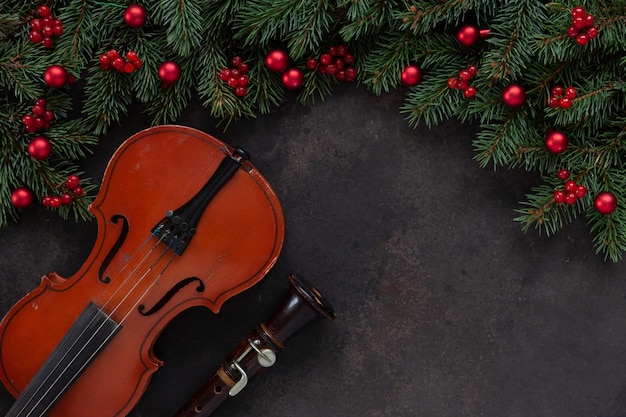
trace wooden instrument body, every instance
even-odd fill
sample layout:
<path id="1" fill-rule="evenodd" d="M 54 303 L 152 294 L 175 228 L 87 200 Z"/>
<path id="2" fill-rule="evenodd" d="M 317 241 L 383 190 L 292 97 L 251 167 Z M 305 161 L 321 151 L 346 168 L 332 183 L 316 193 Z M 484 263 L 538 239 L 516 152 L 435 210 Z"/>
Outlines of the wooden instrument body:
<path id="1" fill-rule="evenodd" d="M 186 203 L 202 188 L 225 156 L 233 155 L 233 149 L 203 132 L 180 126 L 159 126 L 138 133 L 130 138 L 117 150 L 107 168 L 100 192 L 90 208 L 98 221 L 98 234 L 92 251 L 81 268 L 69 280 L 54 273 L 44 276 L 39 286 L 14 305 L 0 324 L 0 378 L 11 394 L 17 397 L 47 359 L 88 303 L 93 302 L 122 327 L 47 414 L 51 417 L 121 417 L 127 415 L 143 393 L 150 377 L 162 363 L 152 352 L 154 341 L 170 320 L 186 308 L 204 306 L 217 313 L 226 300 L 257 283 L 275 263 L 284 240 L 284 219 L 278 199 L 268 183 L 249 162 L 245 161 L 207 206 L 197 226 L 197 232 L 182 256 L 174 253 L 149 232 L 170 210 L 174 210 Z"/>

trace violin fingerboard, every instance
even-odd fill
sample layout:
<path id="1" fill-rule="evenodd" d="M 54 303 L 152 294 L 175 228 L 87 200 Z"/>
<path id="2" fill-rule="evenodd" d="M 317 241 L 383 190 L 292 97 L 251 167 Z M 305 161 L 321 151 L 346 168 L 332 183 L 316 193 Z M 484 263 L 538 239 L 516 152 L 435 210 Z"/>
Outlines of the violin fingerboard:
<path id="1" fill-rule="evenodd" d="M 5 417 L 43 417 L 46 413 L 96 357 L 99 352 L 108 344 L 121 327 L 93 303 L 89 303 L 53 351 L 44 364 L 22 392 Z"/>

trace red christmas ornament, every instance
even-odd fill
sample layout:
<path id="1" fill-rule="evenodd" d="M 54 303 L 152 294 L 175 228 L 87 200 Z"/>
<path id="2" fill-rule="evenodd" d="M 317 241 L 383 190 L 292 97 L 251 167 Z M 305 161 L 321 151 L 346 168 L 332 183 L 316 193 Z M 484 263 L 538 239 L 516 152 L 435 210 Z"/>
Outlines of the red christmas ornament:
<path id="1" fill-rule="evenodd" d="M 25 187 L 18 187 L 12 191 L 11 196 L 11 201 L 14 207 L 18 209 L 25 209 L 31 206 L 34 202 L 34 194 L 29 188 Z"/>
<path id="2" fill-rule="evenodd" d="M 502 99 L 505 105 L 512 107 L 518 107 L 524 104 L 526 100 L 526 95 L 524 89 L 520 85 L 516 84 L 511 84 L 504 89 L 502 93 Z"/>
<path id="3" fill-rule="evenodd" d="M 45 82 L 49 87 L 54 88 L 61 88 L 67 83 L 69 79 L 69 75 L 66 69 L 61 65 L 55 64 L 47 67 L 44 73 L 43 77 Z"/>
<path id="4" fill-rule="evenodd" d="M 30 142 L 28 148 L 28 152 L 30 156 L 34 159 L 39 160 L 43 160 L 49 157 L 52 151 L 52 146 L 48 138 L 41 136 L 35 136 Z"/>
<path id="5" fill-rule="evenodd" d="M 559 154 L 563 152 L 567 149 L 568 144 L 568 140 L 567 136 L 563 133 L 557 130 L 549 130 L 546 137 L 545 142 L 545 146 L 548 151 L 553 154 Z"/>
<path id="6" fill-rule="evenodd" d="M 282 81 L 284 86 L 288 89 L 292 90 L 296 90 L 302 87 L 303 81 L 304 79 L 304 75 L 303 71 L 297 68 L 290 68 L 285 71 L 282 75 Z"/>
<path id="7" fill-rule="evenodd" d="M 460 44 L 466 47 L 469 47 L 475 44 L 479 39 L 488 37 L 490 31 L 487 29 L 479 30 L 476 26 L 472 25 L 465 25 L 458 30 L 456 37 Z"/>
<path id="8" fill-rule="evenodd" d="M 178 64 L 172 61 L 164 61 L 160 66 L 158 72 L 159 77 L 163 83 L 169 85 L 174 83 L 178 81 L 181 75 L 181 70 Z"/>
<path id="9" fill-rule="evenodd" d="M 596 210 L 601 214 L 606 215 L 611 214 L 617 207 L 617 198 L 613 193 L 609 192 L 600 192 L 596 197 L 594 201 L 594 205 Z"/>
<path id="10" fill-rule="evenodd" d="M 266 66 L 270 71 L 277 72 L 282 72 L 286 70 L 289 63 L 289 59 L 288 55 L 284 50 L 276 49 L 269 52 L 266 57 L 265 62 Z"/>
<path id="11" fill-rule="evenodd" d="M 409 87 L 417 85 L 422 79 L 422 74 L 421 69 L 414 65 L 407 65 L 403 70 L 401 74 L 401 80 L 402 84 Z"/>
<path id="12" fill-rule="evenodd" d="M 138 28 L 142 26 L 146 21 L 147 17 L 147 13 L 146 9 L 142 6 L 138 4 L 132 4 L 127 7 L 124 13 L 124 20 L 127 25 L 132 28 Z"/>

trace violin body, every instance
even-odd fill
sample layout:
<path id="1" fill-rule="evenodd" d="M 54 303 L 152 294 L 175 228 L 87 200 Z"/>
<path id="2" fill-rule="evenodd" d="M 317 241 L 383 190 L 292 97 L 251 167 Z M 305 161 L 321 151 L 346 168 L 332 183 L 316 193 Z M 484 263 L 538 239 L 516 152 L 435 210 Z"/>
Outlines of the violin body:
<path id="1" fill-rule="evenodd" d="M 90 208 L 98 223 L 98 233 L 92 251 L 80 269 L 72 277 L 64 278 L 53 272 L 43 277 L 40 285 L 12 307 L 0 324 L 0 378 L 8 390 L 21 404 L 6 416 L 95 417 L 126 416 L 142 395 L 151 375 L 163 364 L 151 351 L 157 336 L 178 313 L 195 306 L 204 306 L 217 313 L 226 300 L 257 283 L 275 263 L 284 240 L 284 219 L 278 199 L 269 184 L 247 160 L 240 160 L 206 205 L 196 210 L 200 216 L 191 233 L 185 236 L 185 248 L 173 251 L 169 232 L 161 233 L 164 219 L 176 218 L 176 210 L 197 196 L 213 178 L 224 160 L 230 161 L 236 154 L 235 150 L 203 132 L 180 126 L 159 126 L 142 131 L 128 139 L 116 152 L 107 167 L 99 194 Z M 48 387 L 57 380 L 68 387 Z M 93 353 L 82 351 L 95 342 Z M 50 402 L 49 407 L 39 406 L 39 401 Z M 72 375 L 65 375 L 59 368 L 67 368 Z M 23 400 L 21 394 L 33 397 Z"/>

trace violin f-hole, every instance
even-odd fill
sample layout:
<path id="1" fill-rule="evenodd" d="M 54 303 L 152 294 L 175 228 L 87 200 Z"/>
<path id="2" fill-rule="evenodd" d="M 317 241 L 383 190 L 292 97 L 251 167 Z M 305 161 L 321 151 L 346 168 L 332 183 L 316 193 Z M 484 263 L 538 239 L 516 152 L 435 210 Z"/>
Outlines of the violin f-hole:
<path id="1" fill-rule="evenodd" d="M 129 230 L 128 220 L 122 215 L 117 214 L 111 217 L 111 223 L 116 224 L 120 221 L 122 221 L 122 225 L 121 232 L 116 241 L 105 258 L 99 269 L 98 278 L 100 282 L 107 284 L 111 282 L 111 277 L 103 275 L 110 264 L 113 258 L 119 250 L 126 238 Z"/>
<path id="2" fill-rule="evenodd" d="M 176 293 L 186 286 L 190 284 L 195 281 L 197 281 L 198 285 L 196 289 L 197 292 L 200 293 L 204 292 L 205 287 L 204 283 L 200 278 L 194 277 L 190 277 L 180 281 L 169 290 L 152 308 L 145 312 L 145 307 L 143 304 L 139 305 L 137 309 L 140 314 L 144 316 L 148 316 L 153 314 L 160 310 Z"/>

